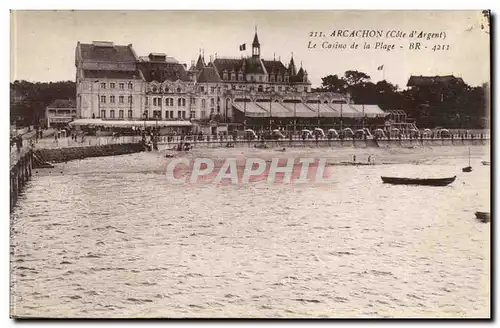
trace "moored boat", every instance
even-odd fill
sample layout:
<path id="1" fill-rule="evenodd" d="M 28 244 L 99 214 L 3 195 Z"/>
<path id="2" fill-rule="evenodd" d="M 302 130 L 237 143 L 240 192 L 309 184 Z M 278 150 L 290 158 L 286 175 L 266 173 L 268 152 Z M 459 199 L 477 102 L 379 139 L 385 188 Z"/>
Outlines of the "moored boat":
<path id="1" fill-rule="evenodd" d="M 482 161 L 482 164 L 485 165 L 490 166 L 490 162 L 488 161 Z"/>
<path id="2" fill-rule="evenodd" d="M 476 218 L 481 221 L 484 222 L 490 222 L 491 217 L 489 212 L 481 212 L 477 211 L 479 212 L 475 212 Z"/>
<path id="3" fill-rule="evenodd" d="M 403 185 L 414 185 L 437 186 L 445 186 L 455 181 L 456 176 L 451 177 L 447 178 L 428 178 L 424 179 L 416 178 L 407 178 L 391 177 L 387 177 L 381 176 L 384 183 Z"/>

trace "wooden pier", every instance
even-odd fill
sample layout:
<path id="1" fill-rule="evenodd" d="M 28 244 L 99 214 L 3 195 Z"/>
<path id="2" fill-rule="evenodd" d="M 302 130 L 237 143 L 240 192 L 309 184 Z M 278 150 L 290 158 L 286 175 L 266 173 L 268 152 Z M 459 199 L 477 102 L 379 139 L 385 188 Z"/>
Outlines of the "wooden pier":
<path id="1" fill-rule="evenodd" d="M 12 210 L 17 202 L 18 198 L 26 184 L 30 179 L 32 175 L 33 163 L 33 149 L 29 148 L 22 148 L 19 152 L 15 151 L 11 152 L 10 159 L 10 206 Z"/>

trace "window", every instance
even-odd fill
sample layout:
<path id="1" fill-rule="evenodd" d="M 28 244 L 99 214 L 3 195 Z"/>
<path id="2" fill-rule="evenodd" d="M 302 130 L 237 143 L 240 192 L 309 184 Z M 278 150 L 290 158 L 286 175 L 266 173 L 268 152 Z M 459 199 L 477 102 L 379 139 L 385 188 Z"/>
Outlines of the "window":
<path id="1" fill-rule="evenodd" d="M 214 106 L 215 103 L 214 98 L 211 98 L 210 101 L 211 106 Z"/>
<path id="2" fill-rule="evenodd" d="M 254 82 L 255 80 L 255 76 L 252 75 L 251 77 L 251 81 Z"/>
<path id="3" fill-rule="evenodd" d="M 141 118 L 148 118 L 149 116 L 149 111 L 147 110 L 145 110 L 143 114 L 143 117 Z"/>
<path id="4" fill-rule="evenodd" d="M 195 119 L 196 118 L 195 111 L 190 111 L 190 117 L 191 119 Z"/>
<path id="5" fill-rule="evenodd" d="M 280 75 L 277 76 L 277 81 L 280 82 L 282 81 L 282 76 Z"/>
<path id="6" fill-rule="evenodd" d="M 101 110 L 101 118 L 106 118 L 106 111 L 105 110 Z"/>
<path id="7" fill-rule="evenodd" d="M 241 81 L 243 81 L 243 75 L 241 74 L 238 75 L 238 80 Z"/>
<path id="8" fill-rule="evenodd" d="M 287 75 L 285 75 L 284 80 L 285 82 L 289 82 L 289 76 Z"/>
<path id="9" fill-rule="evenodd" d="M 182 111 L 182 118 L 185 119 L 186 119 L 186 111 Z"/>
<path id="10" fill-rule="evenodd" d="M 114 105 L 115 101 L 115 96 L 110 96 L 110 103 L 113 103 Z"/>
<path id="11" fill-rule="evenodd" d="M 102 103 L 106 103 L 106 96 L 101 96 L 100 100 L 101 102 Z"/>
<path id="12" fill-rule="evenodd" d="M 182 98 L 182 106 L 185 107 L 186 105 L 186 99 L 184 98 Z"/>
<path id="13" fill-rule="evenodd" d="M 206 106 L 206 99 L 202 99 L 202 106 L 200 106 L 204 109 Z"/>
<path id="14" fill-rule="evenodd" d="M 215 87 L 211 87 L 210 93 L 212 94 L 215 93 Z"/>
<path id="15" fill-rule="evenodd" d="M 168 93 L 169 92 L 169 88 L 167 86 L 165 89 L 165 93 Z"/>
<path id="16" fill-rule="evenodd" d="M 123 110 L 119 110 L 119 118 L 122 119 L 124 118 L 124 111 Z"/>
<path id="17" fill-rule="evenodd" d="M 128 89 L 131 89 L 129 90 L 133 89 L 133 83 L 129 82 L 128 85 Z"/>
<path id="18" fill-rule="evenodd" d="M 131 119 L 133 114 L 132 110 L 128 110 L 128 118 Z"/>
<path id="19" fill-rule="evenodd" d="M 228 74 L 229 73 L 225 72 L 223 74 L 223 80 L 227 80 L 228 78 Z"/>
<path id="20" fill-rule="evenodd" d="M 149 99 L 147 96 L 145 99 L 145 105 L 148 105 L 149 103 Z"/>
<path id="21" fill-rule="evenodd" d="M 178 107 L 185 107 L 186 105 L 186 99 L 182 98 L 179 98 L 178 101 Z"/>
<path id="22" fill-rule="evenodd" d="M 100 88 L 105 89 L 106 87 L 106 83 L 101 83 L 100 86 Z"/>
<path id="23" fill-rule="evenodd" d="M 270 79 L 271 82 L 275 82 L 275 76 L 271 74 Z"/>
<path id="24" fill-rule="evenodd" d="M 115 83 L 110 83 L 110 88 L 114 89 L 115 87 Z"/>
<path id="25" fill-rule="evenodd" d="M 282 90 L 282 86 L 278 86 L 278 92 L 281 92 Z"/>
<path id="26" fill-rule="evenodd" d="M 258 79 L 261 83 L 262 81 L 262 76 L 259 76 Z"/>
<path id="27" fill-rule="evenodd" d="M 173 108 L 174 104 L 174 99 L 173 98 L 169 98 L 169 106 L 172 106 Z"/>
<path id="28" fill-rule="evenodd" d="M 172 109 L 170 112 L 170 118 L 173 119 L 174 117 L 174 112 Z"/>
<path id="29" fill-rule="evenodd" d="M 236 74 L 235 73 L 231 73 L 231 80 L 236 80 Z"/>
<path id="30" fill-rule="evenodd" d="M 157 106 L 157 98 L 155 98 L 157 97 L 153 98 L 153 106 Z"/>
<path id="31" fill-rule="evenodd" d="M 131 104 L 133 103 L 133 96 L 128 96 L 128 103 Z"/>
<path id="32" fill-rule="evenodd" d="M 165 118 L 169 118 L 169 111 L 165 111 Z"/>
<path id="33" fill-rule="evenodd" d="M 114 110 L 110 110 L 110 118 L 113 118 L 111 119 L 115 118 L 115 111 Z"/>
<path id="34" fill-rule="evenodd" d="M 206 113 L 203 109 L 203 111 L 201 111 L 201 118 L 202 120 L 206 118 Z"/>
<path id="35" fill-rule="evenodd" d="M 124 83 L 119 83 L 119 89 L 124 89 Z"/>
<path id="36" fill-rule="evenodd" d="M 122 104 L 124 103 L 124 96 L 119 96 L 119 103 Z"/>
<path id="37" fill-rule="evenodd" d="M 201 86 L 200 89 L 201 92 L 206 92 L 204 90 L 204 86 Z"/>
<path id="38" fill-rule="evenodd" d="M 191 97 L 190 100 L 190 104 L 192 105 L 196 105 L 196 98 Z"/>
<path id="39" fill-rule="evenodd" d="M 181 115 L 181 111 L 178 111 L 178 118 L 179 118 L 183 117 Z"/>

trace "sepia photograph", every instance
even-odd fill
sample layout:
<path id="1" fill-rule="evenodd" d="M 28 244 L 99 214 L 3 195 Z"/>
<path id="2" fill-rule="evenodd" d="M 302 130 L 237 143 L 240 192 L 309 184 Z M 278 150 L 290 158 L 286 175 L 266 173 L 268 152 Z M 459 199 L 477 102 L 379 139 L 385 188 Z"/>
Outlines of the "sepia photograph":
<path id="1" fill-rule="evenodd" d="M 491 105 L 490 10 L 10 10 L 10 317 L 14 319 L 189 319 L 193 318 L 268 319 L 383 319 L 491 319 Z"/>

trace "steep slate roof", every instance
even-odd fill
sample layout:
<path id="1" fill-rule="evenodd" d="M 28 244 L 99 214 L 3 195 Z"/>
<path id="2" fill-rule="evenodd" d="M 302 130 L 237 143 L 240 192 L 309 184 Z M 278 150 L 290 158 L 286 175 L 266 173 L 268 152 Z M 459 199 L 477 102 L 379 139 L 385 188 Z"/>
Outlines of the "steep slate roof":
<path id="1" fill-rule="evenodd" d="M 124 71 L 102 70 L 84 70 L 83 72 L 84 78 L 97 78 L 120 79 L 141 79 L 141 75 L 139 71 Z"/>
<path id="2" fill-rule="evenodd" d="M 46 107 L 53 108 L 76 108 L 76 104 L 75 100 L 71 99 L 56 99 L 48 106 Z"/>
<path id="3" fill-rule="evenodd" d="M 236 73 L 237 72 L 241 69 L 243 64 L 243 60 L 242 59 L 232 58 L 217 58 L 213 61 L 213 65 L 217 70 L 220 76 L 224 70 L 226 70 L 230 73 L 233 69 Z"/>
<path id="4" fill-rule="evenodd" d="M 204 67 L 198 74 L 197 78 L 197 82 L 202 83 L 216 82 L 220 82 L 222 80 L 221 79 L 217 72 L 215 68 L 211 67 Z"/>
<path id="5" fill-rule="evenodd" d="M 281 61 L 271 60 L 262 60 L 263 63 L 268 74 L 274 73 L 275 74 L 283 74 L 288 71 L 287 69 Z"/>
<path id="6" fill-rule="evenodd" d="M 462 78 L 458 78 L 452 75 L 449 75 L 445 76 L 411 76 L 408 81 L 407 86 L 411 87 L 412 86 L 429 86 L 433 84 L 453 84 L 464 83 L 463 79 Z"/>
<path id="7" fill-rule="evenodd" d="M 289 78 L 290 82 L 303 82 L 304 75 L 304 71 L 302 67 L 301 67 L 297 73 L 296 75 L 291 75 Z"/>
<path id="8" fill-rule="evenodd" d="M 261 60 L 256 58 L 250 57 L 245 59 L 245 62 L 244 73 L 249 74 L 247 73 L 256 74 L 263 74 L 265 73 Z"/>
<path id="9" fill-rule="evenodd" d="M 184 65 L 177 63 L 155 62 L 145 62 L 143 63 L 139 63 L 139 68 L 144 76 L 145 80 L 148 82 L 155 81 L 162 82 L 166 80 L 173 81 L 181 80 L 182 81 L 190 81 L 186 71 Z"/>
<path id="10" fill-rule="evenodd" d="M 87 44 L 79 43 L 82 59 L 84 60 L 106 62 L 135 62 L 136 60 L 134 53 L 130 46 L 112 45 L 114 46 L 100 46 L 93 44 Z"/>

